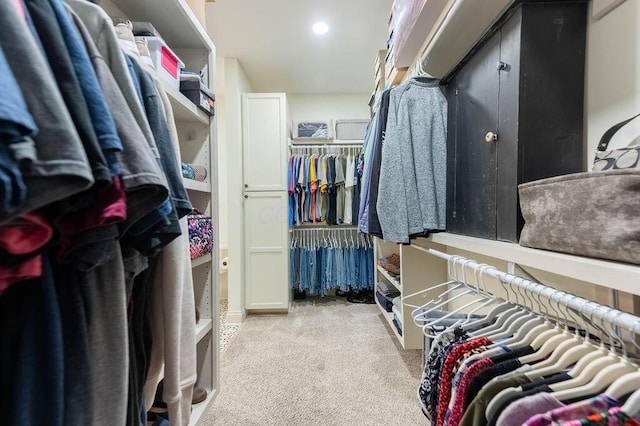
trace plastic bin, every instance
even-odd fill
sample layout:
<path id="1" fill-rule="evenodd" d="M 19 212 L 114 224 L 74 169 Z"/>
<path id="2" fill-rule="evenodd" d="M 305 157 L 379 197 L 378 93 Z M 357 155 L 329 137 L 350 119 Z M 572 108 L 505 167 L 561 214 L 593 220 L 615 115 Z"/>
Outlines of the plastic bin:
<path id="1" fill-rule="evenodd" d="M 364 140 L 365 136 L 366 128 L 369 120 L 365 119 L 343 119 L 339 120 L 336 120 L 335 128 L 336 139 L 341 140 Z"/>
<path id="2" fill-rule="evenodd" d="M 180 70 L 184 68 L 184 64 L 179 58 L 166 44 L 162 38 L 158 37 L 135 37 L 138 39 L 143 38 L 147 40 L 150 53 L 155 68 L 159 76 L 164 80 L 172 87 L 179 91 L 180 88 Z"/>

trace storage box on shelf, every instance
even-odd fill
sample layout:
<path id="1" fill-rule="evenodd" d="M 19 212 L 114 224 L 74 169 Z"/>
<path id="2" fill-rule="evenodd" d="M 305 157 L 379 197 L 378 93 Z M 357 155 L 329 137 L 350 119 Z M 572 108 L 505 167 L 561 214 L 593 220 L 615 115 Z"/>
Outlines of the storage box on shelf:
<path id="1" fill-rule="evenodd" d="M 407 67 L 411 65 L 422 44 L 437 23 L 439 17 L 449 2 L 448 0 L 394 0 L 394 18 L 392 22 L 394 38 L 393 51 L 393 61 L 392 66 L 398 68 Z"/>
<path id="2" fill-rule="evenodd" d="M 374 91 L 375 93 L 379 92 L 383 90 L 385 85 L 385 79 L 386 75 L 385 70 L 385 58 L 388 50 L 379 50 L 379 51 L 374 62 Z"/>
<path id="3" fill-rule="evenodd" d="M 146 40 L 154 67 L 159 76 L 173 88 L 179 91 L 180 85 L 180 73 L 185 65 L 173 51 L 169 47 L 161 37 L 157 36 L 151 37 L 136 37 L 136 40 Z"/>
<path id="4" fill-rule="evenodd" d="M 161 76 L 165 72 L 178 79 L 161 79 L 171 102 L 180 144 L 181 160 L 186 163 L 202 165 L 209 171 L 204 182 L 187 179 L 183 180 L 191 202 L 198 211 L 213 218 L 214 241 L 219 241 L 218 230 L 217 199 L 211 195 L 218 185 L 216 170 L 210 166 L 217 163 L 217 156 L 214 125 L 215 120 L 179 91 L 179 73 L 174 73 L 181 67 L 177 60 L 184 62 L 184 69 L 203 76 L 204 85 L 213 92 L 215 88 L 215 47 L 206 32 L 184 0 L 102 0 L 101 5 L 110 16 L 141 22 L 150 22 L 167 46 L 159 46 L 159 64 L 153 72 Z M 208 395 L 205 401 L 194 406 L 190 424 L 198 424 L 213 402 L 219 392 L 219 340 L 218 261 L 218 247 L 214 244 L 214 251 L 190 262 L 193 279 L 195 302 L 199 309 L 201 318 L 196 327 L 197 370 L 198 384 L 207 390 Z"/>

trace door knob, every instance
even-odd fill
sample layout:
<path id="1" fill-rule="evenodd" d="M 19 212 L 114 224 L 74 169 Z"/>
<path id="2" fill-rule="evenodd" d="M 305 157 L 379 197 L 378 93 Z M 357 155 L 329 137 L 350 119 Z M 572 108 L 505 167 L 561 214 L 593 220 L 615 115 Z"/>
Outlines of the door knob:
<path id="1" fill-rule="evenodd" d="M 496 65 L 496 69 L 500 71 L 508 69 L 507 68 L 507 64 L 501 61 L 498 61 Z"/>
<path id="2" fill-rule="evenodd" d="M 248 184 L 244 184 L 244 187 L 247 188 L 248 188 L 249 185 Z"/>
<path id="3" fill-rule="evenodd" d="M 488 143 L 494 142 L 498 140 L 498 134 L 493 132 L 488 132 L 485 136 L 485 141 Z"/>
<path id="4" fill-rule="evenodd" d="M 250 198 L 249 197 L 249 196 L 245 194 L 244 197 L 246 199 Z"/>

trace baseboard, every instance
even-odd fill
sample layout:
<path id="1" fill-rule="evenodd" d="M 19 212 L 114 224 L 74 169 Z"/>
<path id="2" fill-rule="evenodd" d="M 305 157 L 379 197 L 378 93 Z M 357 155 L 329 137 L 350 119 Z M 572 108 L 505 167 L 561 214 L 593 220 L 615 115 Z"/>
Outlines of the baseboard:
<path id="1" fill-rule="evenodd" d="M 226 324 L 242 324 L 243 321 L 246 316 L 246 311 L 242 310 L 244 311 L 228 311 L 226 317 L 225 322 L 226 320 Z"/>

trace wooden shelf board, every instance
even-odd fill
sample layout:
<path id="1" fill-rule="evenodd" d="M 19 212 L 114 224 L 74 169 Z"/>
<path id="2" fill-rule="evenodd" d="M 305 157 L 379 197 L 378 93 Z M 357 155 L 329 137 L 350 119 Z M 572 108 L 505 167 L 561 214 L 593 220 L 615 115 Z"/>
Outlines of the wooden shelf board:
<path id="1" fill-rule="evenodd" d="M 211 262 L 212 258 L 212 255 L 213 254 L 209 253 L 202 256 L 192 260 L 191 263 L 192 268 Z"/>
<path id="2" fill-rule="evenodd" d="M 381 266 L 380 265 L 376 265 L 378 272 L 379 272 L 395 287 L 400 291 L 402 292 L 402 286 L 400 282 Z"/>
<path id="3" fill-rule="evenodd" d="M 629 284 L 640 282 L 640 266 L 561 253 L 519 246 L 518 244 L 445 233 L 437 233 L 430 237 L 431 241 L 450 247 L 469 251 L 515 263 L 525 267 L 529 267 L 568 277 L 609 288 L 635 294 L 640 296 L 640 287 Z M 413 244 L 413 246 L 419 246 L 419 240 Z"/>
<path id="4" fill-rule="evenodd" d="M 212 329 L 213 324 L 213 320 L 211 319 L 200 319 L 199 323 L 197 324 L 196 325 L 196 342 L 200 342 Z"/>
<path id="5" fill-rule="evenodd" d="M 183 178 L 183 184 L 186 189 L 201 192 L 211 193 L 210 185 L 208 182 L 204 182 L 196 181 L 191 179 Z"/>

